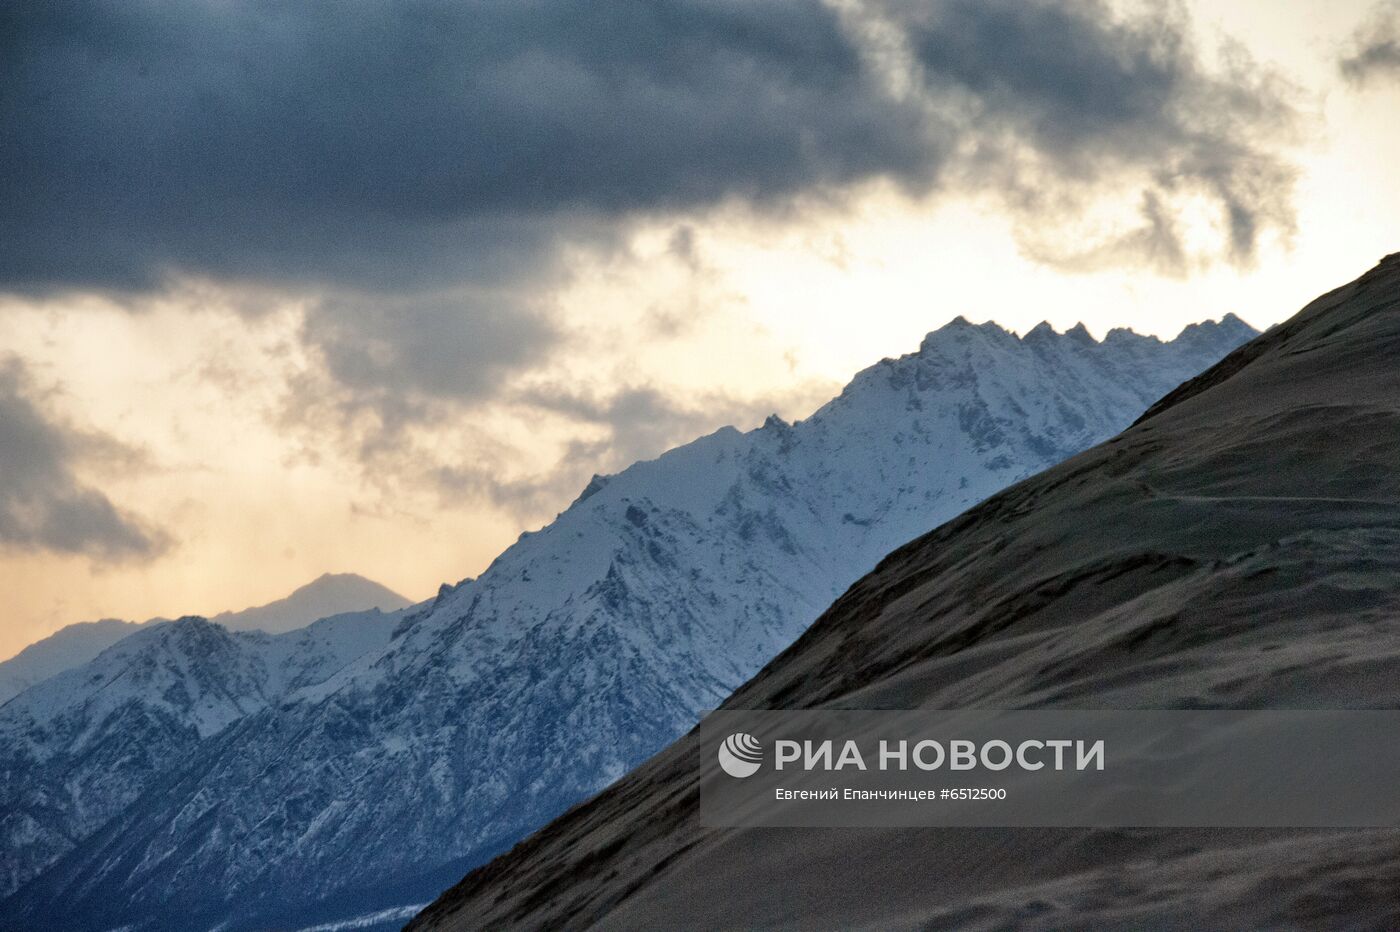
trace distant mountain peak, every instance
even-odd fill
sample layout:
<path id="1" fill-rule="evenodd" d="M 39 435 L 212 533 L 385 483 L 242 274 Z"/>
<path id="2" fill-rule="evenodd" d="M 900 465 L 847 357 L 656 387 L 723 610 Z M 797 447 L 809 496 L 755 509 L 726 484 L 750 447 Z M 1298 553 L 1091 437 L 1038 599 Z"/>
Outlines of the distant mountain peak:
<path id="1" fill-rule="evenodd" d="M 285 598 L 238 612 L 222 612 L 209 619 L 233 630 L 263 630 L 272 633 L 281 633 L 305 626 L 318 619 L 348 612 L 360 612 L 376 608 L 385 611 L 396 611 L 410 605 L 409 600 L 384 586 L 357 574 L 327 572 L 298 588 Z"/>
<path id="2" fill-rule="evenodd" d="M 292 591 L 290 598 L 313 593 L 336 592 L 343 591 L 368 592 L 381 596 L 386 592 L 395 599 L 406 601 L 402 597 L 378 583 L 358 574 L 352 573 L 344 573 L 324 572 L 313 580 Z"/>
<path id="3" fill-rule="evenodd" d="M 1021 337 L 991 319 L 976 325 L 961 315 L 925 336 L 917 355 L 925 356 L 943 350 L 951 343 L 957 345 L 974 333 L 981 333 L 991 337 L 1035 344 L 1066 343 L 1089 348 L 1131 341 L 1159 344 L 1176 342 L 1184 337 L 1189 340 L 1205 339 L 1237 344 L 1257 336 L 1259 331 L 1233 312 L 1228 312 L 1219 320 L 1206 320 L 1186 325 L 1172 341 L 1165 341 L 1154 335 L 1140 334 L 1130 326 L 1110 328 L 1102 340 L 1095 338 L 1083 322 L 1078 322 L 1062 332 L 1047 320 L 1042 320 Z"/>
<path id="4" fill-rule="evenodd" d="M 1082 322 L 1078 322 L 1063 335 L 1082 343 L 1096 344 L 1100 341 L 1095 340 L 1087 328 Z"/>
<path id="5" fill-rule="evenodd" d="M 1089 349 L 1131 341 L 1156 344 L 1171 343 L 1155 336 L 1140 334 L 1128 326 L 1110 329 L 1103 340 L 1096 339 L 1083 322 L 1078 322 L 1064 331 L 1059 331 L 1048 321 L 1043 320 L 1030 329 L 1023 337 L 990 320 L 976 325 L 960 315 L 945 325 L 928 333 L 921 343 L 919 352 L 910 356 L 935 356 L 952 348 L 965 346 L 972 336 L 979 333 L 995 342 L 1022 342 L 1037 345 L 1065 344 Z M 1183 329 L 1177 338 L 1220 340 L 1222 344 L 1229 341 L 1242 342 L 1257 335 L 1258 331 L 1232 313 L 1228 313 L 1218 322 L 1209 320 L 1189 325 Z"/>
<path id="6" fill-rule="evenodd" d="M 969 338 L 978 333 L 992 337 L 1015 337 L 1015 335 L 994 321 L 988 320 L 981 323 L 973 323 L 961 314 L 945 324 L 925 335 L 917 355 L 921 355 L 938 348 L 949 341 L 960 342 Z"/>
<path id="7" fill-rule="evenodd" d="M 1227 312 L 1218 321 L 1209 319 L 1188 324 L 1180 331 L 1178 338 L 1196 333 L 1233 335 L 1243 333 L 1256 335 L 1260 332 L 1233 312 Z"/>

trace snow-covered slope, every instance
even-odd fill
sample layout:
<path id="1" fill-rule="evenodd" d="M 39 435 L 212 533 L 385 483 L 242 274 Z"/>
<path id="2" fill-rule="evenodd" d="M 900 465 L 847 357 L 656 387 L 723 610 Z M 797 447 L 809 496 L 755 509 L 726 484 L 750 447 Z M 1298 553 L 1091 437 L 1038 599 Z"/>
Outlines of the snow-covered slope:
<path id="1" fill-rule="evenodd" d="M 837 601 L 798 641 L 725 702 L 729 708 L 1398 708 L 1400 700 L 1400 261 L 1398 253 L 1170 395 L 1137 425 L 1109 442 L 1012 488 L 892 553 Z M 692 734 L 461 883 L 409 927 L 413 930 L 598 928 L 613 929 L 801 928 L 918 929 L 1400 929 L 1400 831 L 1177 829 L 730 830 L 704 827 L 698 816 L 698 737 Z"/>
<path id="2" fill-rule="evenodd" d="M 139 629 L 140 623 L 111 619 L 79 623 L 66 626 L 48 637 L 25 648 L 13 657 L 0 663 L 0 705 L 32 686 L 64 671 L 87 663 L 104 650 Z"/>
<path id="3" fill-rule="evenodd" d="M 1234 318 L 1194 327 L 1170 344 L 1119 330 L 1096 343 L 1082 327 L 1061 335 L 1042 325 L 1022 339 L 993 325 L 955 321 L 926 338 L 918 353 L 873 365 L 809 419 L 792 425 L 775 418 L 748 434 L 727 428 L 591 485 L 554 523 L 507 549 L 479 579 L 443 589 L 431 605 L 409 614 L 386 649 L 279 703 L 246 716 L 196 749 L 188 766 L 137 801 L 0 908 L 31 920 L 60 913 L 75 927 L 131 922 L 252 925 L 327 918 L 414 902 L 661 749 L 802 632 L 833 599 L 887 551 L 1012 483 L 1113 435 L 1162 395 L 1255 334 Z"/>
<path id="4" fill-rule="evenodd" d="M 374 609 L 390 612 L 409 607 L 408 600 L 379 584 L 355 574 L 324 574 L 283 599 L 237 612 L 227 611 L 212 616 L 211 620 L 231 630 L 257 630 L 280 633 L 301 628 L 317 620 L 335 615 Z M 0 706 L 26 689 L 59 673 L 87 663 L 104 650 L 143 627 L 167 621 L 164 617 L 141 623 L 112 619 L 68 625 L 52 635 L 27 647 L 12 658 L 0 663 Z"/>
<path id="5" fill-rule="evenodd" d="M 359 656 L 382 649 L 400 615 L 374 611 L 333 616 L 291 633 L 233 632 L 196 616 L 149 625 L 110 647 L 85 665 L 58 674 L 30 688 L 0 708 L 0 889 L 9 892 L 131 803 L 155 781 L 184 762 L 197 746 L 239 719 L 299 690 L 320 683 Z"/>

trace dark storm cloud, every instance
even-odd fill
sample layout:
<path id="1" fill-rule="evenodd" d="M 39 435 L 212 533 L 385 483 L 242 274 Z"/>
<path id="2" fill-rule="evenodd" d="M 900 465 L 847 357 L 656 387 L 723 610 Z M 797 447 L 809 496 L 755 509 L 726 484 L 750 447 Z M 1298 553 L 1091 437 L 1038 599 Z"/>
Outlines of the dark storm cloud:
<path id="1" fill-rule="evenodd" d="M 1400 1 L 1378 4 L 1369 19 L 1354 34 L 1339 64 L 1343 75 L 1353 82 L 1362 83 L 1373 77 L 1382 76 L 1400 79 Z"/>
<path id="2" fill-rule="evenodd" d="M 496 394 L 505 375 L 535 358 L 555 341 L 557 332 L 546 316 L 511 292 L 472 292 L 454 291 L 401 298 L 356 295 L 325 299 L 308 310 L 302 334 L 307 345 L 316 348 L 331 379 L 348 393 L 347 402 L 355 407 L 371 407 L 380 412 L 385 427 L 396 427 L 431 413 L 421 407 L 434 399 L 476 400 Z"/>
<path id="3" fill-rule="evenodd" d="M 1195 184 L 1209 189 L 1230 218 L 1234 258 L 1248 258 L 1259 228 L 1285 221 L 1274 188 L 1286 180 L 1258 141 L 1290 114 L 1286 103 L 1248 68 L 1206 74 L 1178 17 L 1166 13 L 1124 23 L 1095 0 L 1048 4 L 1018 0 L 969 0 L 870 7 L 908 35 L 922 70 L 912 95 L 889 92 L 836 12 L 812 0 L 415 2 L 183 3 L 130 1 L 7 4 L 3 25 L 0 166 L 0 282 L 20 291 L 70 286 L 145 288 L 172 272 L 391 290 L 515 278 L 562 233 L 641 213 L 681 212 L 736 197 L 760 204 L 884 176 L 919 191 L 940 182 L 956 155 L 959 183 L 1005 183 L 1023 195 L 1049 180 L 1093 183 L 1100 172 L 1128 167 L 1159 172 L 1158 185 Z"/>
<path id="4" fill-rule="evenodd" d="M 512 377 L 565 350 L 569 335 L 550 319 L 549 294 L 567 279 L 569 246 L 619 250 L 637 218 L 684 222 L 731 200 L 776 213 L 809 196 L 821 202 L 864 180 L 889 179 L 908 192 L 991 192 L 1007 205 L 1030 255 L 1071 269 L 1130 264 L 1180 274 L 1188 259 L 1171 203 L 1183 191 L 1214 203 L 1229 232 L 1223 259 L 1248 263 L 1263 232 L 1291 230 L 1292 173 L 1275 148 L 1297 119 L 1287 89 L 1237 55 L 1216 69 L 1204 65 L 1174 8 L 1125 20 L 1099 0 L 953 0 L 829 5 L 813 0 L 308 0 L 298 3 L 131 0 L 5 4 L 0 27 L 0 291 L 39 293 L 69 288 L 140 293 L 184 276 L 291 289 L 310 301 L 301 337 L 316 370 L 295 384 L 285 417 L 333 433 L 375 465 L 412 424 L 445 423 L 482 399 L 509 400 Z M 682 406 L 624 391 L 580 410 L 574 393 L 553 408 L 608 430 L 607 450 L 653 450 L 659 418 L 697 425 Z M 1033 234 L 1058 231 L 1105 191 L 1124 192 L 1142 207 L 1141 227 L 1109 242 L 1066 243 Z M 682 232 L 671 243 L 673 260 L 696 262 L 694 233 Z M 677 328 L 676 314 L 659 314 L 657 326 Z"/>
<path id="5" fill-rule="evenodd" d="M 805 0 L 648 3 L 627 0 L 446 2 L 167 3 L 135 0 L 121 3 L 12 4 L 7 14 L 3 226 L 8 241 L 0 271 L 10 285 L 148 285 L 171 267 L 225 276 L 320 278 L 373 285 L 476 278 L 542 235 L 522 220 L 690 208 L 731 195 L 770 200 L 813 185 L 835 185 L 883 172 L 922 178 L 940 159 L 920 112 L 876 100 L 854 50 L 829 12 Z"/>
<path id="6" fill-rule="evenodd" d="M 1290 138 L 1298 118 L 1291 89 L 1280 79 L 1257 68 L 1238 47 L 1227 48 L 1220 72 L 1207 71 L 1193 45 L 1184 13 L 1171 3 L 1134 19 L 1117 21 L 1106 4 L 1092 0 L 1060 3 L 951 1 L 908 7 L 907 31 L 931 96 L 960 102 L 974 147 L 968 170 L 1004 187 L 1010 205 L 1031 216 L 1031 232 L 1075 216 L 1080 198 L 1107 181 L 1138 170 L 1148 177 L 1140 196 L 1142 226 L 1117 240 L 1076 249 L 1064 244 L 1038 258 L 1070 266 L 1141 263 L 1168 273 L 1184 272 L 1185 249 L 1166 201 L 1177 193 L 1201 194 L 1219 208 L 1227 231 L 1227 257 L 1238 264 L 1251 261 L 1264 230 L 1292 231 L 1294 169 L 1270 147 Z"/>
<path id="7" fill-rule="evenodd" d="M 165 536 L 144 527 L 138 520 L 118 510 L 105 495 L 80 483 L 72 472 L 75 460 L 90 454 L 131 456 L 109 439 L 81 433 L 48 418 L 33 397 L 33 387 L 20 360 L 0 360 L 0 548 L 85 555 L 102 560 L 148 559 L 159 554 L 169 542 Z"/>

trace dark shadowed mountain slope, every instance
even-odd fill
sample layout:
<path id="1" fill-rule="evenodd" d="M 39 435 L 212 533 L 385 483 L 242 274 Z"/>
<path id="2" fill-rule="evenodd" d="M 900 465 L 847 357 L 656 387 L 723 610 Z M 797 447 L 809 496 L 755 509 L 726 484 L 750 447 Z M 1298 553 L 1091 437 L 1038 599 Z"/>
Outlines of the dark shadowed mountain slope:
<path id="1" fill-rule="evenodd" d="M 596 478 L 557 520 L 510 546 L 480 577 L 451 587 L 406 617 L 384 649 L 311 688 L 247 715 L 190 754 L 183 768 L 151 788 L 0 905 L 0 910 L 33 925 L 60 917 L 68 928 L 276 928 L 342 919 L 425 902 L 457 878 L 665 747 L 793 640 L 846 588 L 893 548 L 1005 487 L 1119 432 L 1163 394 L 1257 334 L 1236 318 L 1189 327 L 1171 343 L 1117 329 L 1096 342 L 1081 325 L 1061 335 L 1044 324 L 1021 338 L 997 326 L 958 319 L 926 337 L 917 352 L 864 369 L 835 399 L 796 424 L 775 417 L 748 433 L 728 427 L 612 476 Z"/>
<path id="2" fill-rule="evenodd" d="M 1118 438 L 1003 492 L 892 554 L 836 602 L 805 635 L 726 701 L 731 708 L 1328 707 L 1400 707 L 1400 254 L 1322 299 L 1174 393 Z M 1400 831 L 1085 830 L 719 830 L 697 824 L 697 748 L 691 735 L 466 878 L 411 924 L 412 930 L 544 927 L 669 928 L 837 927 L 842 928 L 1396 928 L 1400 922 Z"/>

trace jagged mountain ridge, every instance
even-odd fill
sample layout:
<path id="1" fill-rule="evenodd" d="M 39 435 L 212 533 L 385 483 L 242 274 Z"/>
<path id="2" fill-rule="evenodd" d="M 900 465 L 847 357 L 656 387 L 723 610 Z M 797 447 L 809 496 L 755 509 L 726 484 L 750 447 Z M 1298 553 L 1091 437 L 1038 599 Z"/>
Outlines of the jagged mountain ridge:
<path id="1" fill-rule="evenodd" d="M 278 634 L 304 627 L 317 620 L 335 615 L 377 609 L 390 613 L 409 606 L 408 600 L 383 586 L 356 574 L 327 574 L 302 586 L 283 599 L 237 612 L 227 611 L 207 617 L 231 630 L 260 630 Z M 155 618 L 142 622 L 109 619 L 71 624 L 29 646 L 11 658 L 0 663 L 0 705 L 32 686 L 62 672 L 88 663 L 104 650 L 143 627 L 170 620 L 165 618 Z"/>
<path id="2" fill-rule="evenodd" d="M 322 681 L 358 657 L 384 647 L 400 614 L 374 611 L 335 615 L 289 633 L 235 632 L 195 616 L 144 626 L 79 668 L 64 671 L 27 690 L 0 708 L 0 886 L 7 894 L 124 809 L 164 775 L 181 765 L 199 744 L 243 717 Z"/>
<path id="3" fill-rule="evenodd" d="M 76 848 L 2 907 L 18 916 L 41 916 L 58 907 L 78 926 L 128 922 L 249 925 L 355 906 L 371 911 L 432 895 L 448 875 L 490 855 L 656 752 L 800 633 L 828 603 L 889 549 L 1008 485 L 1115 433 L 1163 394 L 1254 334 L 1232 317 L 1190 328 L 1171 344 L 1119 330 L 1097 343 L 1081 326 L 1061 335 L 1045 325 L 1020 338 L 994 325 L 957 320 L 926 338 L 918 353 L 876 363 L 809 419 L 790 425 L 775 417 L 748 434 L 727 428 L 611 477 L 598 477 L 557 521 L 506 550 L 479 579 L 444 589 L 429 607 L 410 613 L 383 651 L 280 704 L 244 717 L 198 749 L 192 762 Z"/>
<path id="4" fill-rule="evenodd" d="M 998 495 L 891 554 L 836 602 L 801 638 L 728 699 L 725 708 L 1396 708 L 1400 701 L 1400 288 L 1400 253 L 1175 390 L 1124 434 Z M 813 916 L 830 927 L 1026 929 L 1395 928 L 1400 922 L 1400 831 L 1144 829 L 732 830 L 699 824 L 697 754 L 714 754 L 692 734 L 463 881 L 408 926 L 411 930 L 489 928 L 799 928 Z"/>

